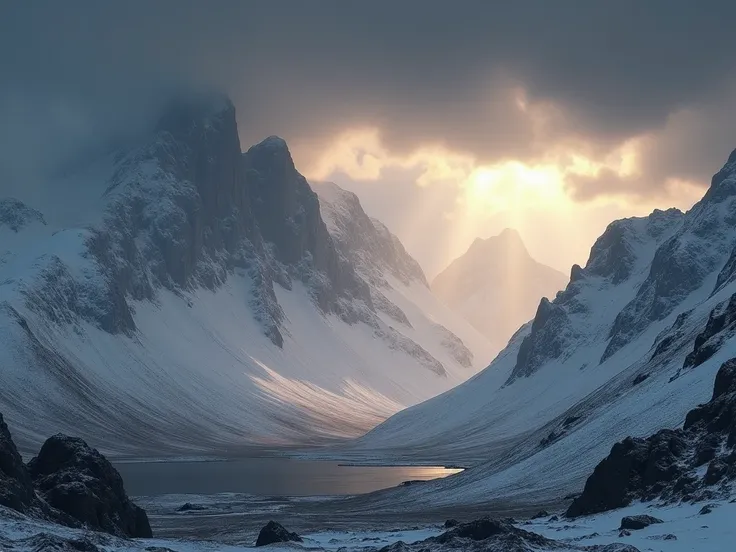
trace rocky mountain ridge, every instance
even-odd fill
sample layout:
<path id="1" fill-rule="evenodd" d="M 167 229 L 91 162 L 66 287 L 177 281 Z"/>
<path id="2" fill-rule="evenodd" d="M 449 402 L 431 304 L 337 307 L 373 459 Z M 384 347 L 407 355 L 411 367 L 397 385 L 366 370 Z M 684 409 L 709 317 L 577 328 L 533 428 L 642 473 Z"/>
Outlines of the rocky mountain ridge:
<path id="1" fill-rule="evenodd" d="M 358 434 L 403 406 L 443 391 L 473 374 L 480 366 L 473 352 L 485 353 L 484 341 L 460 324 L 432 326 L 425 310 L 435 304 L 429 293 L 399 291 L 424 277 L 393 234 L 368 219 L 358 202 L 351 214 L 372 227 L 370 241 L 351 243 L 361 255 L 347 253 L 346 245 L 325 226 L 319 199 L 295 166 L 285 141 L 274 136 L 242 152 L 233 104 L 224 97 L 172 102 L 151 133 L 92 162 L 103 169 L 66 176 L 64 183 L 100 196 L 95 202 L 67 203 L 59 186 L 59 212 L 73 212 L 74 226 L 46 224 L 41 213 L 17 200 L 5 201 L 0 229 L 5 239 L 0 256 L 0 335 L 7 346 L 0 359 L 8 368 L 7 383 L 0 393 L 23 447 L 36 445 L 43 428 L 62 418 L 72 432 L 75 418 L 93 420 L 85 436 L 112 447 L 151 446 L 182 450 L 192 438 L 204 449 L 269 438 L 273 426 L 280 439 L 321 439 Z M 350 411 L 349 420 L 332 418 L 341 407 Z M 39 409 L 28 417 L 29 395 Z M 159 427 L 164 419 L 175 428 L 174 433 Z M 249 401 L 266 402 L 263 408 L 248 407 Z M 97 212 L 86 212 L 87 204 L 101 206 Z M 333 405 L 319 411 L 321 400 Z"/>

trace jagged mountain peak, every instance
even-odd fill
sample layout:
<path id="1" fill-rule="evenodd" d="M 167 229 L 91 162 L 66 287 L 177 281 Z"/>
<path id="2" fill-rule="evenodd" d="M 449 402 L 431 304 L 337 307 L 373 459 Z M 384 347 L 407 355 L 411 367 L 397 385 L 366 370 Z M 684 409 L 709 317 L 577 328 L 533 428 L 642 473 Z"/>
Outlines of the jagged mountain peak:
<path id="1" fill-rule="evenodd" d="M 74 195 L 69 225 L 57 219 L 33 232 L 1 229 L 4 239 L 0 259 L 0 336 L 3 377 L 0 399 L 30 445 L 52 419 L 88 419 L 84 434 L 112 449 L 159 447 L 158 452 L 192 445 L 217 447 L 244 442 L 296 442 L 360 434 L 400 408 L 443 392 L 473 374 L 488 357 L 489 344 L 430 295 L 421 270 L 395 236 L 360 210 L 372 233 L 359 258 L 340 249 L 341 241 L 327 230 L 318 197 L 295 166 L 285 141 L 273 136 L 242 152 L 233 103 L 204 98 L 172 102 L 144 134 L 121 141 L 63 177 Z M 20 228 L 18 213 L 35 214 L 18 203 L 7 201 L 9 228 Z M 365 275 L 384 272 L 378 286 Z M 37 389 L 27 394 L 30 373 Z M 167 443 L 152 443 L 165 433 Z"/>
<path id="2" fill-rule="evenodd" d="M 520 235 L 516 230 L 507 228 L 498 235 L 485 239 L 476 239 L 465 253 L 456 259 L 434 279 L 431 285 L 433 291 L 445 302 L 460 313 L 500 349 L 504 346 L 517 329 L 535 313 L 541 297 L 546 296 L 554 297 L 557 291 L 563 288 L 568 280 L 565 275 L 533 259 L 526 248 Z"/>
<path id="3" fill-rule="evenodd" d="M 630 277 L 647 246 L 679 223 L 684 215 L 680 210 L 672 208 L 665 210 L 655 209 L 650 215 L 643 217 L 631 217 L 614 221 L 608 225 L 605 231 L 595 242 L 591 249 L 588 260 L 584 269 L 585 273 L 611 279 L 612 284 L 618 284 Z"/>

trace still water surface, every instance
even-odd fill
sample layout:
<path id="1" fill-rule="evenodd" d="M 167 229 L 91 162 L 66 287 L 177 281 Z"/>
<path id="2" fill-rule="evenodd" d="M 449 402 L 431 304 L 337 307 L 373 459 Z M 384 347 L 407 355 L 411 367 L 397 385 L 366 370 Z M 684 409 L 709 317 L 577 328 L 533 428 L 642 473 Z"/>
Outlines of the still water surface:
<path id="1" fill-rule="evenodd" d="M 280 457 L 261 457 L 215 462 L 175 462 L 123 463 L 115 465 L 125 482 L 126 491 L 132 496 L 152 496 L 166 494 L 213 494 L 227 492 L 244 493 L 262 496 L 304 496 L 360 494 L 398 485 L 408 480 L 429 480 L 444 477 L 461 470 L 438 467 L 390 467 L 344 466 L 336 462 L 303 460 Z"/>

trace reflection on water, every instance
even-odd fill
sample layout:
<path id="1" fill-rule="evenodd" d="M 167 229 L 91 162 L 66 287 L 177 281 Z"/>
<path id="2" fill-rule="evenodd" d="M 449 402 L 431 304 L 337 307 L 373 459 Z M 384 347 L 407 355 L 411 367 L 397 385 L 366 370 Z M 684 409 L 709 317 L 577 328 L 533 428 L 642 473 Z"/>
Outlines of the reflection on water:
<path id="1" fill-rule="evenodd" d="M 405 481 L 428 480 L 445 477 L 462 470 L 434 467 L 405 467 L 345 466 L 335 462 L 302 460 L 279 457 L 258 457 L 219 462 L 165 462 L 116 464 L 123 478 L 127 492 L 134 496 L 148 496 L 185 493 L 200 494 L 213 494 L 227 492 L 244 493 L 263 496 L 304 496 L 360 494 L 398 485 Z"/>

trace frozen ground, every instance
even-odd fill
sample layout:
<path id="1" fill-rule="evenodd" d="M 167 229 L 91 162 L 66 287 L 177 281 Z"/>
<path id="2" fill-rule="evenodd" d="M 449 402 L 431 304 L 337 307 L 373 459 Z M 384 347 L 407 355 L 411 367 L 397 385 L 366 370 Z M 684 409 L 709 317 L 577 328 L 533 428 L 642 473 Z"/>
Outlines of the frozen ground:
<path id="1" fill-rule="evenodd" d="M 71 529 L 32 520 L 0 507 L 0 545 L 21 552 L 36 550 L 33 538 L 42 533 L 68 538 L 86 537 L 105 551 L 120 550 L 140 551 L 163 547 L 178 552 L 203 552 L 213 550 L 233 551 L 251 549 L 259 527 L 271 518 L 281 521 L 291 530 L 297 530 L 304 538 L 303 544 L 271 545 L 266 550 L 339 550 L 354 551 L 373 550 L 401 541 L 410 544 L 441 534 L 444 530 L 439 521 L 410 523 L 376 517 L 371 526 L 370 514 L 363 521 L 341 522 L 336 511 L 334 523 L 324 519 L 316 523 L 305 516 L 299 521 L 294 518 L 288 524 L 283 509 L 272 503 L 232 495 L 220 497 L 229 505 L 224 506 L 215 500 L 200 497 L 207 506 L 216 511 L 221 533 L 204 530 L 200 537 L 192 536 L 207 517 L 213 517 L 213 512 L 169 513 L 181 530 L 178 537 L 175 530 L 161 528 L 160 514 L 153 513 L 154 534 L 167 535 L 148 540 L 125 540 L 85 531 Z M 547 518 L 529 521 L 518 521 L 515 526 L 539 534 L 560 543 L 554 550 L 567 551 L 580 550 L 582 546 L 609 545 L 615 543 L 630 545 L 643 552 L 724 552 L 731 549 L 736 533 L 732 520 L 736 514 L 736 504 L 722 501 L 711 503 L 711 513 L 700 514 L 703 504 L 662 506 L 640 503 L 604 514 L 572 520 L 551 521 Z M 664 521 L 626 535 L 620 534 L 619 527 L 622 516 L 648 514 Z M 184 499 L 193 500 L 191 496 L 171 496 L 169 502 L 159 502 L 158 509 L 172 509 Z M 481 513 L 459 512 L 458 519 L 465 522 L 480 517 Z M 426 543 L 426 550 L 440 549 L 433 543 Z M 237 513 L 238 504 L 249 511 Z M 226 543 L 219 538 L 227 536 Z"/>

